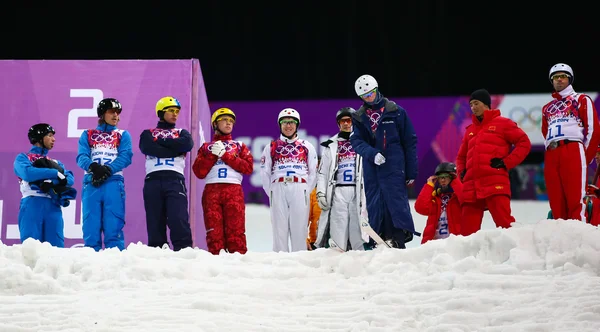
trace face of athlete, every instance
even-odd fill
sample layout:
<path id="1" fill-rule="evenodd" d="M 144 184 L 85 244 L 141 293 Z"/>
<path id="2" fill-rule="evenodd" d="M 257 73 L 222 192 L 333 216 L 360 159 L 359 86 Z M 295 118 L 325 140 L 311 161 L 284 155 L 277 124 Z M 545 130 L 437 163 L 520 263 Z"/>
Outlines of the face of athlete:
<path id="1" fill-rule="evenodd" d="M 340 128 L 340 131 L 345 132 L 351 132 L 352 130 L 352 121 L 351 117 L 347 116 L 343 116 L 339 121 L 338 124 Z"/>
<path id="2" fill-rule="evenodd" d="M 489 110 L 489 107 L 481 102 L 481 101 L 475 99 L 471 101 L 470 102 L 470 107 L 473 114 L 477 117 L 483 116 L 483 113 L 487 110 Z"/>
<path id="3" fill-rule="evenodd" d="M 296 132 L 297 128 L 297 120 L 293 118 L 287 117 L 285 117 L 280 120 L 280 126 L 282 134 L 287 137 L 291 137 Z"/>
<path id="4" fill-rule="evenodd" d="M 180 112 L 180 109 L 176 107 L 169 107 L 163 110 L 165 112 L 163 117 L 164 121 L 170 124 L 175 124 L 177 120 L 178 116 Z"/>
<path id="5" fill-rule="evenodd" d="M 570 74 L 569 74 L 565 72 L 558 72 L 553 74 L 551 78 L 554 89 L 558 92 L 562 91 L 563 90 L 567 87 L 569 86 L 569 82 Z"/>
<path id="6" fill-rule="evenodd" d="M 117 109 L 110 109 L 105 112 L 104 117 L 104 121 L 108 124 L 113 126 L 117 125 L 120 119 L 120 111 Z"/>
<path id="7" fill-rule="evenodd" d="M 233 127 L 235 123 L 235 119 L 233 117 L 226 115 L 219 117 L 216 121 L 217 130 L 223 134 L 223 135 L 227 135 L 232 133 Z"/>
<path id="8" fill-rule="evenodd" d="M 42 143 L 43 147 L 49 150 L 51 150 L 54 146 L 55 142 L 55 138 L 54 134 L 50 132 L 45 136 L 43 138 Z"/>

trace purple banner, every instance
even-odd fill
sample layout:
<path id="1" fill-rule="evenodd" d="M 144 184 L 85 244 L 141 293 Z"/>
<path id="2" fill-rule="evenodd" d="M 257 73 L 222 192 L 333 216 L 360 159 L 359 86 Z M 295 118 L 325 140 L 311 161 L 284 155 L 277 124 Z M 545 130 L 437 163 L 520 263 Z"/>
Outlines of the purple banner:
<path id="1" fill-rule="evenodd" d="M 297 109 L 301 116 L 301 123 L 298 136 L 309 141 L 317 148 L 320 156 L 322 148 L 319 144 L 339 131 L 334 116 L 340 108 L 349 106 L 358 109 L 362 103 L 357 98 L 346 100 L 286 101 L 245 102 L 231 101 L 210 102 L 212 111 L 222 107 L 231 108 L 236 114 L 237 119 L 233 134 L 234 139 L 241 140 L 249 146 L 255 160 L 254 173 L 249 177 L 244 177 L 243 184 L 247 202 L 269 203 L 263 192 L 259 173 L 260 167 L 259 160 L 265 145 L 279 136 L 277 120 L 278 112 L 287 107 Z M 464 119 L 470 120 L 470 111 L 468 107 L 468 100 L 463 97 L 409 98 L 389 98 L 407 110 L 418 136 L 419 175 L 416 188 L 420 188 L 440 161 L 454 160 L 464 132 Z"/>
<path id="2" fill-rule="evenodd" d="M 200 138 L 201 118 L 210 113 L 199 68 L 198 60 L 145 60 L 17 61 L 0 61 L 0 95 L 4 101 L 3 112 L 5 120 L 0 122 L 0 130 L 5 136 L 5 143 L 0 148 L 0 239 L 5 245 L 20 243 L 17 224 L 20 196 L 18 180 L 13 170 L 13 163 L 17 153 L 26 152 L 31 148 L 26 135 L 30 126 L 39 122 L 47 122 L 56 129 L 56 144 L 49 154 L 52 158 L 62 161 L 68 169 L 73 171 L 78 197 L 63 212 L 65 224 L 65 246 L 76 246 L 82 244 L 81 219 L 81 186 L 84 172 L 76 164 L 77 145 L 80 134 L 84 129 L 96 127 L 97 121 L 96 106 L 101 99 L 109 97 L 117 98 L 123 106 L 119 128 L 127 130 L 131 133 L 134 156 L 132 164 L 124 170 L 125 186 L 127 194 L 125 236 L 126 243 L 147 243 L 147 237 L 142 192 L 145 173 L 144 157 L 139 150 L 139 136 L 144 129 L 156 127 L 155 103 L 162 97 L 172 95 L 180 100 L 182 107 L 177 126 L 190 130 L 194 134 L 195 148 Z M 192 211 L 190 220 L 194 228 L 195 245 L 205 249 L 205 233 L 201 214 Z M 195 151 L 188 159 L 186 171 L 187 184 L 190 189 L 190 199 L 193 203 L 204 185 L 196 181 L 191 172 L 190 164 L 195 156 Z M 189 179 L 194 179 L 192 187 Z"/>

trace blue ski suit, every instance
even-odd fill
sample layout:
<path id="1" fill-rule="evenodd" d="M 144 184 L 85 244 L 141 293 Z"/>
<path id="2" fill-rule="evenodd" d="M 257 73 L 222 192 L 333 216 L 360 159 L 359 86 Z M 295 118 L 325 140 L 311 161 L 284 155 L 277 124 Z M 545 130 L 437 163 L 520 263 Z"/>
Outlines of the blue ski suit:
<path id="1" fill-rule="evenodd" d="M 417 179 L 417 137 L 411 122 L 405 110 L 394 103 L 382 97 L 380 102 L 373 105 L 365 103 L 353 115 L 353 132 L 349 139 L 355 151 L 363 157 L 363 169 L 367 209 L 370 225 L 385 240 L 394 239 L 402 246 L 407 241 L 411 240 L 413 234 L 420 235 L 415 229 L 408 199 L 406 181 Z M 379 110 L 380 117 L 376 123 L 374 132 L 367 110 Z M 381 153 L 386 159 L 385 163 L 377 166 L 374 162 L 377 153 Z"/>
<path id="2" fill-rule="evenodd" d="M 59 194 L 52 190 L 47 193 L 42 192 L 39 186 L 31 183 L 42 180 L 52 180 L 53 184 L 58 184 L 58 170 L 53 168 L 39 168 L 32 166 L 36 159 L 47 158 L 48 149 L 33 145 L 28 153 L 19 153 L 14 162 L 14 171 L 19 179 L 22 196 L 18 217 L 18 223 L 21 243 L 29 237 L 43 242 L 47 242 L 56 247 L 64 247 L 64 224 L 61 206 L 68 206 L 69 200 L 75 198 L 76 191 L 72 190 Z M 73 186 L 74 181 L 73 172 L 66 170 L 61 162 L 55 160 L 62 169 L 67 180 L 67 187 Z"/>
<path id="3" fill-rule="evenodd" d="M 133 156 L 131 138 L 129 132 L 108 124 L 100 124 L 94 129 L 85 130 L 80 137 L 78 148 L 77 163 L 79 167 L 86 171 L 83 182 L 82 198 L 83 212 L 83 219 L 82 226 L 84 245 L 98 251 L 102 248 L 102 241 L 106 249 L 116 247 L 120 250 L 125 249 L 123 229 L 125 224 L 125 202 L 126 198 L 124 184 L 123 169 L 131 164 Z M 111 176 L 98 187 L 92 185 L 92 175 L 88 169 L 93 162 L 103 165 L 108 165 L 111 171 Z"/>

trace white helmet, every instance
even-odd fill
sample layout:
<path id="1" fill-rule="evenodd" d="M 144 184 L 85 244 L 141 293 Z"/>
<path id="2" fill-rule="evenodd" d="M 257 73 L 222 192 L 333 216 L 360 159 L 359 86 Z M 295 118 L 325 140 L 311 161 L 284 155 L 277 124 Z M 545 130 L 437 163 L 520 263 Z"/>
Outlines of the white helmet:
<path id="1" fill-rule="evenodd" d="M 278 124 L 279 124 L 282 118 L 288 117 L 296 119 L 298 122 L 298 126 L 300 123 L 300 114 L 295 109 L 291 108 L 286 108 L 281 111 L 280 112 L 278 116 Z"/>
<path id="2" fill-rule="evenodd" d="M 362 75 L 356 80 L 355 85 L 355 90 L 357 95 L 360 96 L 378 87 L 378 84 L 374 77 L 370 75 Z"/>
<path id="3" fill-rule="evenodd" d="M 564 63 L 558 63 L 551 67 L 549 74 L 549 78 L 552 82 L 552 77 L 554 73 L 559 72 L 564 72 L 568 73 L 571 77 L 569 79 L 569 83 L 573 83 L 572 82 L 574 78 L 574 74 L 572 68 L 568 65 Z"/>

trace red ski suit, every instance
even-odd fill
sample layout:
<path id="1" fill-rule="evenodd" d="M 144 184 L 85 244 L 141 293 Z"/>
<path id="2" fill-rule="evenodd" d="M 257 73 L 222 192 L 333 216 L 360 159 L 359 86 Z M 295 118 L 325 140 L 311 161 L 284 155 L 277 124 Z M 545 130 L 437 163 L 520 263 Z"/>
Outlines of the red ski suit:
<path id="1" fill-rule="evenodd" d="M 205 143 L 199 148 L 197 156 L 192 167 L 194 174 L 200 179 L 206 179 L 206 184 L 203 192 L 202 203 L 208 251 L 217 256 L 224 248 L 228 253 L 238 252 L 242 254 L 247 253 L 247 245 L 245 231 L 245 201 L 241 183 L 242 175 L 250 175 L 253 171 L 253 157 L 245 144 L 232 140 L 231 135 L 219 135 L 215 134 L 212 142 Z M 211 152 L 210 147 L 219 140 L 225 144 L 226 152 L 219 158 Z"/>
<path id="2" fill-rule="evenodd" d="M 434 183 L 427 182 L 423 187 L 415 202 L 415 211 L 420 214 L 428 217 L 426 225 L 422 235 L 422 244 L 435 238 L 435 233 L 438 227 L 438 223 L 442 210 L 442 201 L 440 197 L 434 189 Z M 448 225 L 448 233 L 456 235 L 460 235 L 461 217 L 461 203 L 463 186 L 459 178 L 455 178 L 451 183 L 453 192 L 446 206 L 446 213 Z"/>
<path id="3" fill-rule="evenodd" d="M 585 202 L 588 166 L 594 158 L 600 139 L 600 131 L 597 114 L 593 102 L 589 96 L 576 92 L 569 86 L 559 93 L 555 91 L 552 95 L 554 99 L 542 108 L 541 132 L 544 136 L 546 148 L 544 166 L 544 175 L 550 207 L 554 219 L 566 219 L 585 220 Z"/>
<path id="4" fill-rule="evenodd" d="M 484 211 L 488 209 L 496 225 L 503 228 L 508 228 L 515 220 L 511 213 L 510 202 L 511 192 L 508 171 L 522 162 L 531 151 L 531 143 L 526 133 L 512 120 L 501 116 L 498 109 L 484 111 L 482 121 L 479 121 L 475 115 L 471 116 L 473 123 L 467 127 L 456 161 L 458 175 L 462 175 L 464 201 L 462 208 L 461 234 L 467 236 L 476 232 L 481 228 Z M 492 158 L 501 158 L 507 168 L 491 168 L 491 162 Z M 510 151 L 514 144 L 514 150 Z"/>

